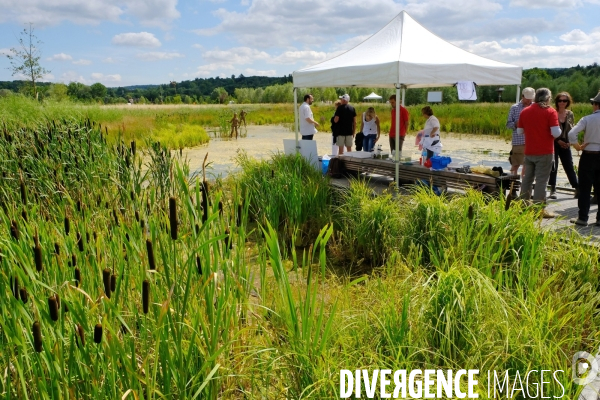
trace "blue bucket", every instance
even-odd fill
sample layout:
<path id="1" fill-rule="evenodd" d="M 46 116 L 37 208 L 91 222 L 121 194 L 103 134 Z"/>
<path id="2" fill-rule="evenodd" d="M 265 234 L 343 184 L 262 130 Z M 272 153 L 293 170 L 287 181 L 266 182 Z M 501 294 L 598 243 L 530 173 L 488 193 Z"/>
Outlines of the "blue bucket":
<path id="1" fill-rule="evenodd" d="M 325 174 L 327 173 L 330 160 L 326 159 L 328 160 L 322 160 L 322 173 Z"/>

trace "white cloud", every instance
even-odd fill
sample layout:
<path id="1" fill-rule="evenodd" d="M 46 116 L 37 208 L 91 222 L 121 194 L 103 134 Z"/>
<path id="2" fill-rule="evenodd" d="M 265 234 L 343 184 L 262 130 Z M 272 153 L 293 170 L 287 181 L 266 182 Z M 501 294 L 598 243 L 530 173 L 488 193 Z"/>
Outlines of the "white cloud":
<path id="1" fill-rule="evenodd" d="M 271 57 L 268 53 L 247 47 L 237 47 L 226 50 L 219 50 L 219 49 L 207 51 L 202 54 L 203 59 L 210 64 L 217 63 L 244 64 L 249 64 L 258 60 L 269 60 Z"/>
<path id="2" fill-rule="evenodd" d="M 200 44 L 194 44 L 193 43 L 192 48 L 200 49 L 203 50 L 204 48 L 204 46 Z"/>
<path id="3" fill-rule="evenodd" d="M 73 59 L 72 56 L 64 53 L 57 53 L 59 54 L 55 54 L 47 59 L 50 61 L 70 61 Z"/>
<path id="4" fill-rule="evenodd" d="M 511 0 L 509 4 L 512 7 L 520 7 L 532 9 L 549 8 L 574 8 L 582 6 L 582 0 L 546 0 L 542 1 L 520 0 Z"/>
<path id="5" fill-rule="evenodd" d="M 54 0 L 50 1 L 44 0 L 27 0 L 23 1 L 5 0 L 0 0 L 0 23 L 7 22 L 33 23 L 37 27 L 57 25 L 67 21 L 83 25 L 96 25 L 104 21 L 115 22 L 123 21 L 123 18 L 134 17 L 143 25 L 166 27 L 181 16 L 176 8 L 177 0 Z"/>
<path id="6" fill-rule="evenodd" d="M 102 73 L 92 73 L 91 76 L 92 80 L 99 82 L 106 83 L 116 83 L 121 81 L 121 74 L 106 75 Z"/>
<path id="7" fill-rule="evenodd" d="M 102 62 L 107 63 L 115 63 L 118 61 L 116 60 L 115 59 L 111 57 L 108 57 L 104 59 L 103 58 Z"/>
<path id="8" fill-rule="evenodd" d="M 534 44 L 539 42 L 539 40 L 536 36 L 526 35 L 519 38 L 513 37 L 515 38 L 501 40 L 500 43 L 505 44 Z"/>
<path id="9" fill-rule="evenodd" d="M 301 62 L 309 64 L 315 64 L 326 60 L 333 57 L 326 54 L 328 53 L 308 50 L 303 51 L 286 51 L 279 55 L 272 58 L 271 61 L 276 64 L 294 64 L 298 62 Z"/>
<path id="10" fill-rule="evenodd" d="M 231 64 L 216 63 L 218 64 L 208 64 L 199 66 L 196 71 L 195 76 L 202 77 L 225 76 L 235 70 L 234 66 Z"/>
<path id="11" fill-rule="evenodd" d="M 160 47 L 161 43 L 152 33 L 146 32 L 141 32 L 137 33 L 124 33 L 116 35 L 112 38 L 112 43 L 116 45 L 126 46 L 141 47 Z"/>
<path id="12" fill-rule="evenodd" d="M 60 82 L 67 83 L 67 84 L 71 82 L 78 82 L 86 84 L 87 80 L 82 76 L 76 72 L 74 71 L 65 71 L 61 76 L 59 80 Z"/>
<path id="13" fill-rule="evenodd" d="M 585 33 L 579 29 L 574 29 L 569 32 L 564 34 L 559 37 L 562 41 L 568 42 L 581 43 L 589 41 L 589 36 Z"/>
<path id="14" fill-rule="evenodd" d="M 232 36 L 243 45 L 260 49 L 275 47 L 285 48 L 301 44 L 307 48 L 313 49 L 317 46 L 329 46 L 334 43 L 345 40 L 344 36 L 365 38 L 374 33 L 372 27 L 382 27 L 403 9 L 407 10 L 411 16 L 421 21 L 429 28 L 433 28 L 436 33 L 456 32 L 458 27 L 473 21 L 488 20 L 502 10 L 502 4 L 493 0 L 405 0 L 404 5 L 394 0 L 347 0 L 341 3 L 332 1 L 308 0 L 301 2 L 294 2 L 287 0 L 253 0 L 246 11 L 231 11 L 221 8 L 212 13 L 221 22 L 214 27 L 203 27 L 193 31 L 201 36 L 212 36 L 218 34 L 226 34 Z M 473 38 L 469 32 L 463 32 L 464 38 Z"/>
<path id="15" fill-rule="evenodd" d="M 79 65 L 91 65 L 92 63 L 92 61 L 84 59 L 80 59 L 72 62 L 74 63 L 72 64 Z"/>
<path id="16" fill-rule="evenodd" d="M 136 58 L 146 61 L 168 60 L 178 58 L 182 58 L 186 56 L 182 54 L 177 52 L 146 52 L 144 53 L 140 53 L 136 55 Z"/>
<path id="17" fill-rule="evenodd" d="M 242 74 L 246 76 L 276 76 L 278 75 L 276 71 L 277 70 L 258 70 L 250 68 L 249 68 L 242 70 Z"/>

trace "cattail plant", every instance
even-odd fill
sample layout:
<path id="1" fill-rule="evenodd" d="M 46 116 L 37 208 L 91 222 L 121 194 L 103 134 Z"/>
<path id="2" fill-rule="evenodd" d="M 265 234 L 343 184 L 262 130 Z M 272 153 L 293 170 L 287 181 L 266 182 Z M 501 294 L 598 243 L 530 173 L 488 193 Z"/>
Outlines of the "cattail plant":
<path id="1" fill-rule="evenodd" d="M 34 247 L 34 258 L 36 269 L 40 273 L 43 269 L 43 265 L 42 250 L 40 244 L 39 244 L 36 239 L 37 244 Z"/>
<path id="2" fill-rule="evenodd" d="M 94 330 L 94 342 L 98 344 L 100 344 L 102 340 L 103 329 L 102 324 L 99 323 L 95 325 Z"/>
<path id="3" fill-rule="evenodd" d="M 112 208 L 114 209 L 112 210 L 115 226 L 119 227 L 120 225 L 120 224 L 117 212 L 116 213 L 116 209 Z"/>
<path id="4" fill-rule="evenodd" d="M 48 302 L 50 318 L 53 320 L 51 321 L 57 321 L 59 316 L 59 311 L 58 313 L 59 307 L 57 298 L 53 295 L 48 298 Z"/>
<path id="5" fill-rule="evenodd" d="M 84 251 L 84 242 L 83 240 L 80 232 L 77 232 L 76 236 L 76 240 L 79 251 L 82 252 Z"/>
<path id="6" fill-rule="evenodd" d="M 56 256 L 60 255 L 60 246 L 56 241 L 54 244 L 54 252 Z"/>
<path id="7" fill-rule="evenodd" d="M 175 197 L 170 197 L 169 200 L 169 210 L 170 228 L 170 232 L 172 240 L 177 240 L 178 236 L 177 209 L 177 202 Z"/>
<path id="8" fill-rule="evenodd" d="M 201 257 L 198 255 L 196 255 L 196 262 L 198 273 L 198 274 L 202 276 L 202 270 Z"/>
<path id="9" fill-rule="evenodd" d="M 37 353 L 41 352 L 43 348 L 43 345 L 41 333 L 41 327 L 40 323 L 37 321 L 33 323 L 32 329 L 32 333 L 34 341 L 34 348 Z"/>
<path id="10" fill-rule="evenodd" d="M 64 221 L 64 225 L 65 235 L 68 236 L 70 232 L 70 220 L 68 216 L 65 216 Z"/>
<path id="11" fill-rule="evenodd" d="M 106 297 L 110 298 L 111 296 L 111 289 L 110 291 L 111 285 L 111 273 L 110 269 L 107 268 L 103 270 L 103 276 L 104 290 Z"/>
<path id="12" fill-rule="evenodd" d="M 76 339 L 78 347 L 85 346 L 85 335 L 84 330 L 81 324 L 77 324 L 76 327 Z"/>
<path id="13" fill-rule="evenodd" d="M 134 157 L 135 157 L 136 153 L 136 143 L 133 139 L 133 142 L 132 140 L 130 145 L 131 149 L 131 152 Z"/>
<path id="14" fill-rule="evenodd" d="M 136 221 L 139 222 L 140 222 L 140 218 L 139 211 L 137 210 L 135 210 L 135 213 L 134 213 Z"/>
<path id="15" fill-rule="evenodd" d="M 26 206 L 27 204 L 27 196 L 26 187 L 22 175 L 20 175 L 20 187 L 21 201 L 23 206 Z"/>
<path id="16" fill-rule="evenodd" d="M 21 301 L 25 304 L 28 302 L 28 292 L 26 288 L 25 287 L 21 287 L 19 291 Z"/>
<path id="17" fill-rule="evenodd" d="M 20 235 L 17 222 L 14 220 L 12 220 L 11 223 L 10 231 L 11 233 L 11 237 L 13 237 L 17 242 L 19 239 Z"/>
<path id="18" fill-rule="evenodd" d="M 146 245 L 148 258 L 149 268 L 151 270 L 155 270 L 156 268 L 155 259 L 154 254 L 152 241 L 150 239 L 146 239 Z"/>
<path id="19" fill-rule="evenodd" d="M 203 213 L 202 222 L 206 222 L 208 218 L 208 201 L 209 193 L 208 182 L 204 181 L 201 186 L 202 192 L 202 207 Z"/>
<path id="20" fill-rule="evenodd" d="M 77 265 L 77 259 L 75 254 L 72 254 L 71 257 L 71 266 L 74 267 Z"/>
<path id="21" fill-rule="evenodd" d="M 80 268 L 75 268 L 74 273 L 74 278 L 76 287 L 79 287 L 79 285 L 81 281 L 81 273 L 79 269 Z"/>
<path id="22" fill-rule="evenodd" d="M 474 212 L 473 205 L 469 205 L 468 211 L 468 215 L 467 215 L 469 220 L 473 220 L 474 216 Z"/>
<path id="23" fill-rule="evenodd" d="M 28 217 L 27 212 L 24 208 L 21 213 L 22 219 L 26 222 L 28 222 Z"/>
<path id="24" fill-rule="evenodd" d="M 143 313 L 147 315 L 149 308 L 150 284 L 148 280 L 147 279 L 143 281 L 142 289 L 142 293 Z"/>
<path id="25" fill-rule="evenodd" d="M 238 204 L 237 210 L 236 221 L 236 226 L 239 227 L 241 226 L 243 208 L 242 204 Z"/>
<path id="26" fill-rule="evenodd" d="M 222 216 L 223 214 L 223 205 L 222 201 L 219 201 L 218 204 L 219 215 Z"/>

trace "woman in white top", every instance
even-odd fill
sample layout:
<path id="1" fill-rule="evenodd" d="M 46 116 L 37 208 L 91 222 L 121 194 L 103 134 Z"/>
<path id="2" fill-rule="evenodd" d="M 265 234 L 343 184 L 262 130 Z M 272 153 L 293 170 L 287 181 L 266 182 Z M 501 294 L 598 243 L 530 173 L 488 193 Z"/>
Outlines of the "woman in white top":
<path id="1" fill-rule="evenodd" d="M 363 144 L 363 151 L 368 152 L 372 151 L 375 143 L 379 140 L 380 134 L 380 123 L 378 118 L 373 107 L 369 107 L 367 111 L 362 115 L 361 131 L 364 135 Z"/>
<path id="2" fill-rule="evenodd" d="M 423 135 L 422 142 L 423 146 L 427 151 L 427 159 L 431 158 L 436 154 L 441 153 L 442 145 L 440 141 L 440 124 L 438 119 L 433 115 L 433 111 L 430 106 L 426 106 L 421 109 L 422 114 L 427 120 L 424 127 L 423 131 Z"/>

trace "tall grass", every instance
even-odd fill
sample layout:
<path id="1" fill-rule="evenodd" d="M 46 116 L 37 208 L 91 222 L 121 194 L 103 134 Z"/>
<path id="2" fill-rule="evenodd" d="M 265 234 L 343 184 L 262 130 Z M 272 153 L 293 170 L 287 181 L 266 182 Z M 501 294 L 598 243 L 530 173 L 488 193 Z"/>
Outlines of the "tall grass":
<path id="1" fill-rule="evenodd" d="M 340 369 L 481 369 L 478 393 L 486 399 L 486 371 L 510 372 L 547 369 L 566 371 L 558 376 L 570 399 L 581 390 L 570 381 L 570 361 L 575 351 L 598 349 L 598 250 L 573 233 L 541 230 L 539 211 L 514 204 L 505 211 L 504 199 L 494 199 L 472 191 L 463 196 L 440 198 L 420 188 L 408 195 L 390 193 L 375 198 L 363 182 L 352 182 L 348 191 L 333 195 L 325 178 L 301 157 L 274 155 L 271 160 L 255 161 L 240 153 L 238 159 L 243 171 L 226 182 L 206 182 L 161 144 L 151 143 L 142 153 L 122 139 L 109 144 L 98 124 L 84 120 L 54 120 L 16 129 L 5 124 L 0 139 L 0 221 L 0 351 L 0 395 L 6 399 L 177 398 L 338 398 Z M 546 386 L 545 396 L 561 396 L 560 386 Z"/>

